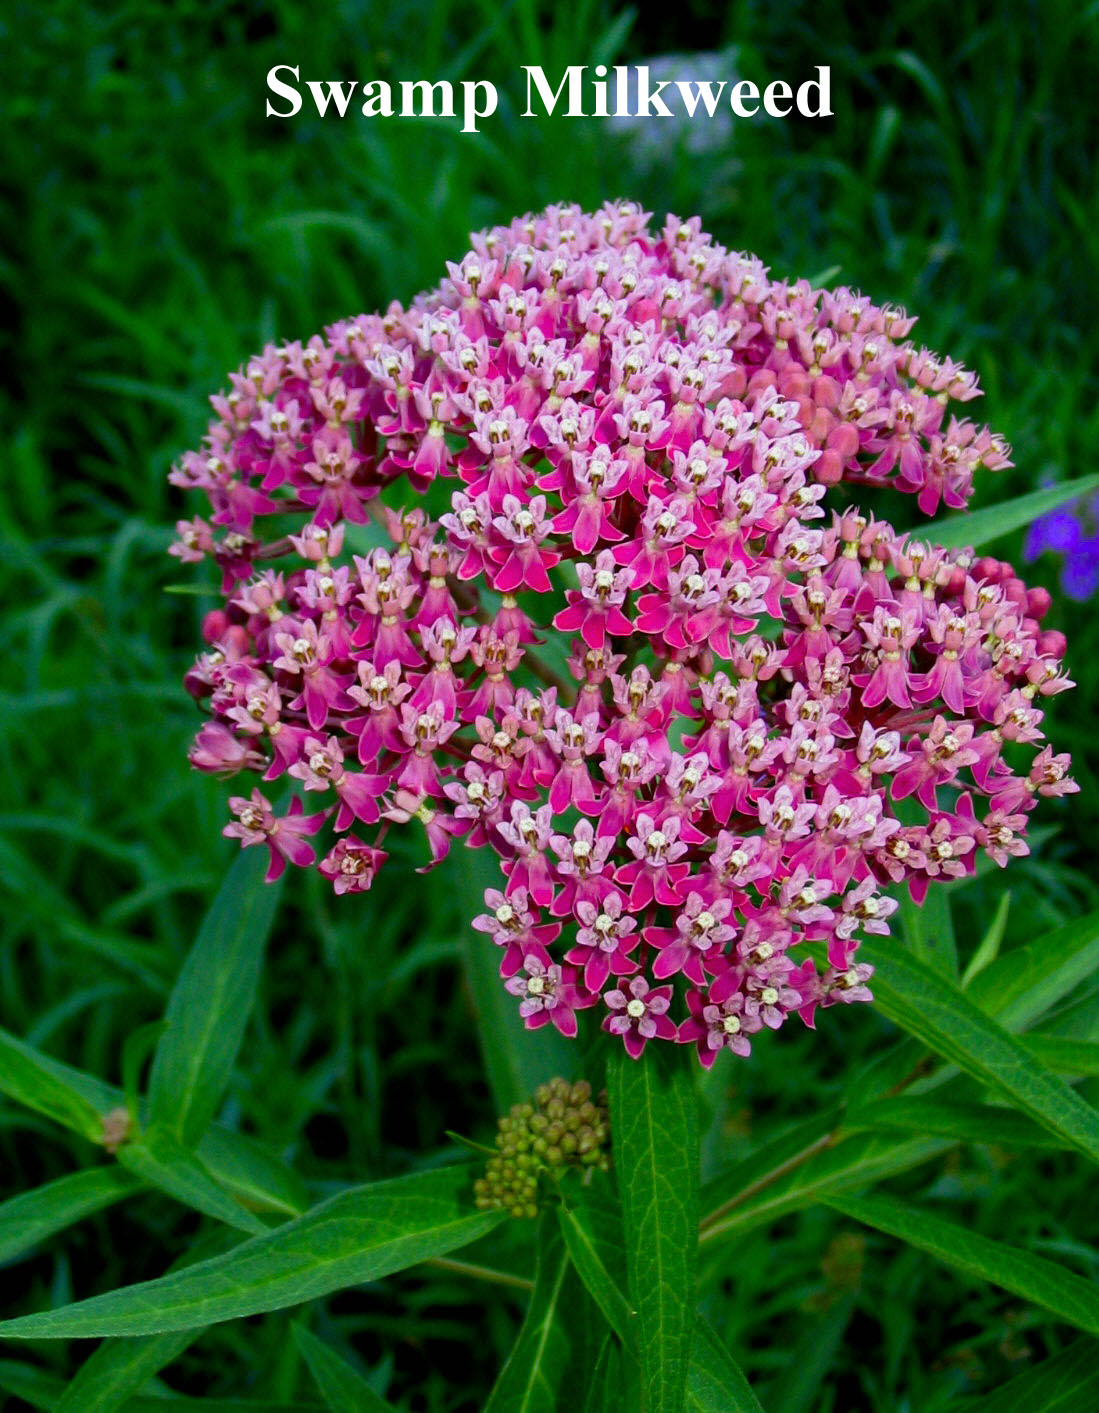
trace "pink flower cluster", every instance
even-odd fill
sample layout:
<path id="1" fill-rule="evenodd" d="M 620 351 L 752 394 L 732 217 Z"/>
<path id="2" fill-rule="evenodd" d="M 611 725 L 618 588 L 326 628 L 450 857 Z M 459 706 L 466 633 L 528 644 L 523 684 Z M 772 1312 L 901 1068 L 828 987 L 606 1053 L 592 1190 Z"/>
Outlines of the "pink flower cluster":
<path id="1" fill-rule="evenodd" d="M 178 557 L 220 565 L 227 605 L 206 620 L 208 646 L 186 681 L 210 709 L 191 756 L 201 770 L 291 778 L 305 792 L 280 816 L 259 789 L 233 800 L 228 834 L 271 851 L 270 875 L 317 860 L 313 840 L 328 821 L 334 833 L 317 866 L 340 893 L 369 889 L 391 828 L 422 823 L 431 867 L 458 841 L 498 853 L 503 876 L 473 924 L 499 949 L 501 974 L 528 1024 L 576 1034 L 578 1010 L 595 1007 L 634 1057 L 651 1037 L 694 1044 L 707 1066 L 723 1048 L 747 1055 L 752 1034 L 832 1003 L 870 1000 L 859 936 L 887 932 L 897 884 L 921 902 L 931 882 L 971 874 L 982 850 L 1000 864 L 1027 851 L 1023 835 L 1036 799 L 1072 791 L 1066 760 L 1042 743 L 1043 699 L 1064 689 L 1062 636 L 1039 626 L 1050 600 L 1002 562 L 940 547 L 852 507 L 848 488 L 909 491 L 923 512 L 966 505 L 975 471 L 1010 464 L 1001 438 L 947 410 L 978 395 L 974 375 L 908 340 L 913 319 L 853 292 L 772 280 L 756 257 L 725 251 L 690 221 L 669 218 L 657 235 L 637 207 L 617 204 L 590 215 L 562 206 L 480 236 L 438 289 L 403 308 L 340 322 L 308 342 L 268 348 L 232 378 L 201 450 L 185 456 L 172 481 L 209 497 L 209 517 L 179 523 Z"/>

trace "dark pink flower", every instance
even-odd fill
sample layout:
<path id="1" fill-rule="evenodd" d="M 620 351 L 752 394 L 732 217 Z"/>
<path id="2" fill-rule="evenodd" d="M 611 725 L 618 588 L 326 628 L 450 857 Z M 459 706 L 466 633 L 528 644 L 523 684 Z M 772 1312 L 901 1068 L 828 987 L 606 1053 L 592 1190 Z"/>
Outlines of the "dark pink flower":
<path id="1" fill-rule="evenodd" d="M 896 530 L 878 516 L 880 489 L 911 494 L 924 511 L 965 505 L 977 471 L 1010 464 L 1006 446 L 989 430 L 954 414 L 979 392 L 970 372 L 909 342 L 912 319 L 853 292 L 773 280 L 757 258 L 724 250 L 690 220 L 651 231 L 640 208 L 618 202 L 592 215 L 561 205 L 480 236 L 434 292 L 263 353 L 230 376 L 203 443 L 172 472 L 173 486 L 206 497 L 202 515 L 179 521 L 173 554 L 185 563 L 211 557 L 221 570 L 223 602 L 203 620 L 204 648 L 184 684 L 207 713 L 191 753 L 196 767 L 218 774 L 287 775 L 331 807 L 308 817 L 297 799 L 279 819 L 261 794 L 233 798 L 230 837 L 269 849 L 273 877 L 290 861 L 318 868 L 339 892 L 364 891 L 383 862 L 388 831 L 412 830 L 426 870 L 444 860 L 456 839 L 498 855 L 502 875 L 474 926 L 500 948 L 501 970 L 528 1023 L 575 1033 L 577 1012 L 604 999 L 607 1025 L 636 1055 L 650 1037 L 694 1043 L 707 1066 L 721 1049 L 747 1054 L 752 1035 L 870 995 L 860 940 L 889 931 L 895 883 L 920 902 L 936 883 L 972 874 L 982 851 L 1000 865 L 1023 853 L 1033 809 L 1078 788 L 1044 736 L 1046 702 L 1068 687 L 1063 636 L 1042 627 L 1049 596 L 1026 587 L 1009 563 Z M 329 817 L 334 830 L 318 865 L 309 840 Z M 678 1028 L 670 1013 L 678 985 L 687 990 Z"/>

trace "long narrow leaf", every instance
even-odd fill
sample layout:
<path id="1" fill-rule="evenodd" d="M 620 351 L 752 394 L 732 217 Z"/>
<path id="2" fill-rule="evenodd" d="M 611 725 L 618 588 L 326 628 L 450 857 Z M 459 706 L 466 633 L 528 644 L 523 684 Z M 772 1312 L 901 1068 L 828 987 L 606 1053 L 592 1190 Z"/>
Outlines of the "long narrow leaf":
<path id="1" fill-rule="evenodd" d="M 0 1205 L 0 1262 L 12 1261 L 29 1252 L 41 1241 L 92 1214 L 104 1209 L 141 1190 L 142 1182 L 115 1165 L 92 1168 L 71 1174 L 9 1199 Z"/>
<path id="2" fill-rule="evenodd" d="M 0 1030 L 0 1093 L 95 1142 L 102 1142 L 103 1126 L 100 1110 L 65 1075 L 64 1068 L 7 1032 Z"/>
<path id="3" fill-rule="evenodd" d="M 910 1170 L 949 1151 L 956 1141 L 923 1137 L 916 1139 L 869 1134 L 842 1139 L 836 1147 L 823 1150 L 743 1200 L 714 1210 L 704 1223 L 699 1238 L 706 1243 L 764 1225 L 830 1197 Z"/>
<path id="4" fill-rule="evenodd" d="M 644 1402 L 647 1413 L 679 1413 L 683 1407 L 696 1314 L 699 1156 L 698 1115 L 691 1056 L 673 1047 L 656 1045 L 635 1062 L 622 1051 L 613 1054 L 607 1070 L 616 1176 L 623 1209 L 630 1306 L 637 1311 L 638 1342 Z"/>
<path id="5" fill-rule="evenodd" d="M 561 1230 L 569 1256 L 580 1277 L 611 1327 L 628 1348 L 636 1343 L 635 1318 L 625 1294 L 627 1281 L 625 1248 L 621 1206 L 614 1194 L 607 1190 L 609 1183 L 595 1181 L 585 1188 L 572 1184 L 564 1190 L 562 1203 L 557 1209 Z M 592 1174 L 597 1179 L 604 1175 Z"/>
<path id="6" fill-rule="evenodd" d="M 370 1386 L 361 1375 L 333 1350 L 297 1322 L 292 1327 L 294 1340 L 307 1365 L 327 1408 L 333 1413 L 392 1413 L 391 1407 Z"/>
<path id="7" fill-rule="evenodd" d="M 763 1409 L 743 1373 L 727 1352 L 708 1323 L 700 1316 L 695 1327 L 688 1381 L 686 1406 L 693 1413 L 763 1413 Z"/>
<path id="8" fill-rule="evenodd" d="M 1025 1116 L 1007 1108 L 997 1106 L 951 1102 L 931 1096 L 908 1096 L 883 1099 L 849 1110 L 843 1125 L 847 1131 L 889 1129 L 957 1139 L 962 1142 L 995 1145 L 1009 1149 L 1037 1148 L 1054 1149 L 1067 1147 L 1066 1140 L 1057 1137 Z"/>
<path id="9" fill-rule="evenodd" d="M 1099 1114 L 1058 1077 L 1050 1072 L 1016 1039 L 978 1007 L 968 994 L 891 942 L 867 941 L 860 953 L 875 966 L 873 985 L 877 1005 L 889 1018 L 949 1060 L 983 1082 L 996 1087 L 1016 1107 L 1094 1161 L 1099 1162 Z M 990 966 L 974 980 L 973 989 L 992 970 Z"/>
<path id="10" fill-rule="evenodd" d="M 216 1124 L 205 1131 L 196 1152 L 211 1176 L 253 1207 L 298 1216 L 309 1205 L 303 1182 L 291 1169 L 250 1138 Z M 19 1098 L 15 1090 L 16 1080 L 34 1094 L 66 1093 L 73 1102 L 72 1114 L 60 1112 L 69 1101 L 64 1099 L 52 1117 L 82 1132 L 93 1129 L 91 1114 L 95 1115 L 94 1132 L 87 1135 L 101 1142 L 103 1129 L 101 1116 L 124 1106 L 125 1098 L 122 1090 L 46 1055 L 0 1030 L 0 1093 L 5 1092 L 5 1074 L 12 1086 L 12 1098 Z M 5 1060 L 13 1058 L 12 1066 L 5 1071 Z"/>
<path id="11" fill-rule="evenodd" d="M 972 979 L 968 992 L 971 999 L 986 1012 L 997 1017 L 1006 1029 L 1014 1031 L 1023 1029 L 1041 1016 L 1099 967 L 1099 915 L 1099 910 L 1053 930 L 1025 946 L 1000 955 Z"/>
<path id="12" fill-rule="evenodd" d="M 1099 1043 L 1092 1041 L 1082 1041 L 1071 1037 L 1029 1033 L 1021 1037 L 1022 1043 L 1038 1060 L 1056 1073 L 1084 1078 L 1099 1078 Z"/>
<path id="13" fill-rule="evenodd" d="M 338 1290 L 368 1282 L 468 1244 L 496 1226 L 504 1214 L 475 1212 L 469 1199 L 469 1169 L 454 1166 L 345 1191 L 265 1236 L 253 1238 L 226 1254 L 155 1280 L 124 1288 L 65 1307 L 0 1323 L 0 1336 L 11 1338 L 74 1338 L 156 1334 L 189 1329 L 295 1305 Z"/>
<path id="14" fill-rule="evenodd" d="M 244 1400 L 175 1396 L 168 1400 L 162 1395 L 131 1397 L 125 1405 L 125 1413 L 317 1413 L 317 1405 L 313 1403 L 284 1403 L 265 1400 Z M 0 1360 L 0 1389 L 17 1397 L 32 1407 L 51 1411 L 57 1409 L 66 1387 L 60 1379 L 36 1367 L 12 1360 Z"/>
<path id="15" fill-rule="evenodd" d="M 1052 510 L 1099 488 L 1099 475 L 1091 475 L 1030 493 L 971 513 L 949 517 L 936 523 L 930 532 L 936 543 L 949 547 L 967 547 L 980 548 L 1018 529 L 1023 528 Z"/>
<path id="16" fill-rule="evenodd" d="M 202 924 L 173 991 L 166 1012 L 168 1026 L 157 1047 L 150 1078 L 149 1103 L 151 1121 L 170 1128 L 189 1146 L 197 1142 L 215 1115 L 231 1073 L 254 1000 L 265 943 L 273 921 L 281 885 L 263 883 L 264 850 L 243 851 L 231 867 Z"/>
<path id="17" fill-rule="evenodd" d="M 260 1144 L 245 1135 L 230 1130 L 215 1123 L 205 1133 L 196 1150 L 197 1156 L 215 1181 L 231 1191 L 246 1207 L 292 1216 L 301 1215 L 309 1205 L 305 1184 L 296 1172 Z"/>
<path id="18" fill-rule="evenodd" d="M 566 1319 L 570 1274 L 575 1279 L 563 1241 L 544 1216 L 539 1228 L 538 1261 L 534 1290 L 520 1333 L 485 1406 L 484 1413 L 558 1413 L 560 1388 L 569 1362 L 570 1342 Z"/>
<path id="19" fill-rule="evenodd" d="M 1099 1335 L 1099 1287 L 1046 1259 L 986 1237 L 891 1197 L 830 1197 L 825 1204 L 847 1216 L 890 1235 L 967 1274 L 992 1283 L 1051 1312 L 1060 1319 L 1090 1333 Z"/>
<path id="20" fill-rule="evenodd" d="M 1099 1407 L 1099 1361 L 1096 1357 L 1096 1346 L 1089 1339 L 1080 1339 L 1068 1349 L 1027 1370 L 996 1390 L 982 1397 L 962 1400 L 950 1404 L 947 1413 L 1079 1413 Z"/>
<path id="21" fill-rule="evenodd" d="M 119 1162 L 143 1181 L 160 1189 L 178 1201 L 250 1235 L 262 1234 L 268 1230 L 267 1225 L 246 1209 L 211 1177 L 200 1161 L 169 1132 L 152 1128 L 138 1141 L 124 1145 L 118 1152 Z"/>
<path id="22" fill-rule="evenodd" d="M 198 1331 L 183 1331 L 144 1338 L 104 1342 L 84 1363 L 55 1406 L 57 1413 L 116 1413 L 160 1371 L 175 1360 L 198 1335 Z"/>

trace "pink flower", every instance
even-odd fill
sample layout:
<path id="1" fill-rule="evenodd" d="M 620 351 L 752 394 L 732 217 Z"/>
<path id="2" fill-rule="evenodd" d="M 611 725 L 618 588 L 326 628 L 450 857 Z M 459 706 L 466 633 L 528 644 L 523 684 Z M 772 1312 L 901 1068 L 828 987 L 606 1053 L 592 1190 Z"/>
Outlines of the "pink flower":
<path id="1" fill-rule="evenodd" d="M 301 798 L 294 796 L 287 815 L 276 818 L 268 801 L 257 788 L 253 790 L 250 798 L 232 797 L 228 803 L 237 820 L 225 826 L 222 832 L 227 837 L 239 839 L 243 847 L 264 844 L 270 853 L 270 862 L 266 877 L 269 882 L 281 876 L 288 860 L 298 866 L 309 866 L 316 857 L 311 846 L 305 842 L 305 837 L 316 833 L 324 823 L 325 814 L 304 815 Z"/>
<path id="2" fill-rule="evenodd" d="M 640 1057 L 648 1040 L 658 1038 L 670 1040 L 676 1038 L 676 1026 L 668 1015 L 672 993 L 672 986 L 652 988 L 642 976 L 633 976 L 626 981 L 624 989 L 616 988 L 605 993 L 604 997 L 609 1013 L 604 1019 L 603 1028 L 611 1034 L 621 1037 L 628 1053 L 634 1060 Z"/>
<path id="3" fill-rule="evenodd" d="M 307 817 L 299 800 L 279 819 L 260 793 L 231 799 L 230 837 L 269 849 L 273 877 L 290 861 L 317 868 L 338 892 L 364 892 L 384 860 L 389 831 L 410 831 L 424 871 L 446 859 L 456 839 L 498 855 L 502 875 L 473 926 L 499 949 L 501 973 L 529 1025 L 577 1033 L 579 1011 L 605 1000 L 605 1027 L 637 1055 L 650 1038 L 694 1043 L 705 1066 L 722 1050 L 748 1054 L 751 1036 L 870 995 L 860 940 L 887 934 L 897 904 L 883 890 L 902 884 L 919 903 L 937 883 L 973 873 L 981 851 L 1001 866 L 1022 853 L 1035 807 L 1078 788 L 1044 735 L 1047 704 L 1067 687 L 1064 637 L 1041 627 L 1049 596 L 1027 588 L 1009 563 L 934 544 L 935 532 L 901 533 L 879 517 L 881 487 L 912 495 L 923 510 L 965 505 L 977 471 L 1009 464 L 1008 450 L 992 431 L 954 414 L 979 393 L 972 373 L 910 342 L 911 318 L 855 293 L 772 280 L 758 259 L 722 249 L 692 219 L 650 231 L 640 208 L 617 202 L 592 215 L 561 205 L 480 236 L 435 291 L 301 342 L 268 348 L 230 377 L 202 444 L 172 471 L 173 485 L 206 498 L 201 515 L 179 521 L 173 555 L 188 563 L 211 557 L 221 570 L 223 602 L 203 620 L 203 648 L 184 685 L 205 712 L 190 758 L 211 774 L 287 775 L 332 806 Z M 308 841 L 330 820 L 319 864 Z M 684 975 L 685 1012 L 671 981 Z"/>
<path id="4" fill-rule="evenodd" d="M 547 965 L 536 954 L 528 954 L 521 965 L 525 975 L 514 975 L 504 983 L 510 994 L 521 997 L 519 1011 L 529 1029 L 537 1029 L 550 1021 L 563 1036 L 571 1038 L 577 1034 L 576 1008 L 592 1003 L 581 992 L 572 979 L 574 969 L 554 964 Z"/>

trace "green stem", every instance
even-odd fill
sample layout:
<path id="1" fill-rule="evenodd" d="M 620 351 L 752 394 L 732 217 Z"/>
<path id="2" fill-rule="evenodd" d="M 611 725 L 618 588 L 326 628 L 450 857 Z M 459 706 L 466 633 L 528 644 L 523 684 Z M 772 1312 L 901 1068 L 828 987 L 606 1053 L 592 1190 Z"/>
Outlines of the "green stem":
<path id="1" fill-rule="evenodd" d="M 534 1290 L 534 1282 L 530 1279 L 477 1264 L 441 1257 L 428 1259 L 424 1264 L 436 1268 L 491 1283 L 530 1292 Z"/>

